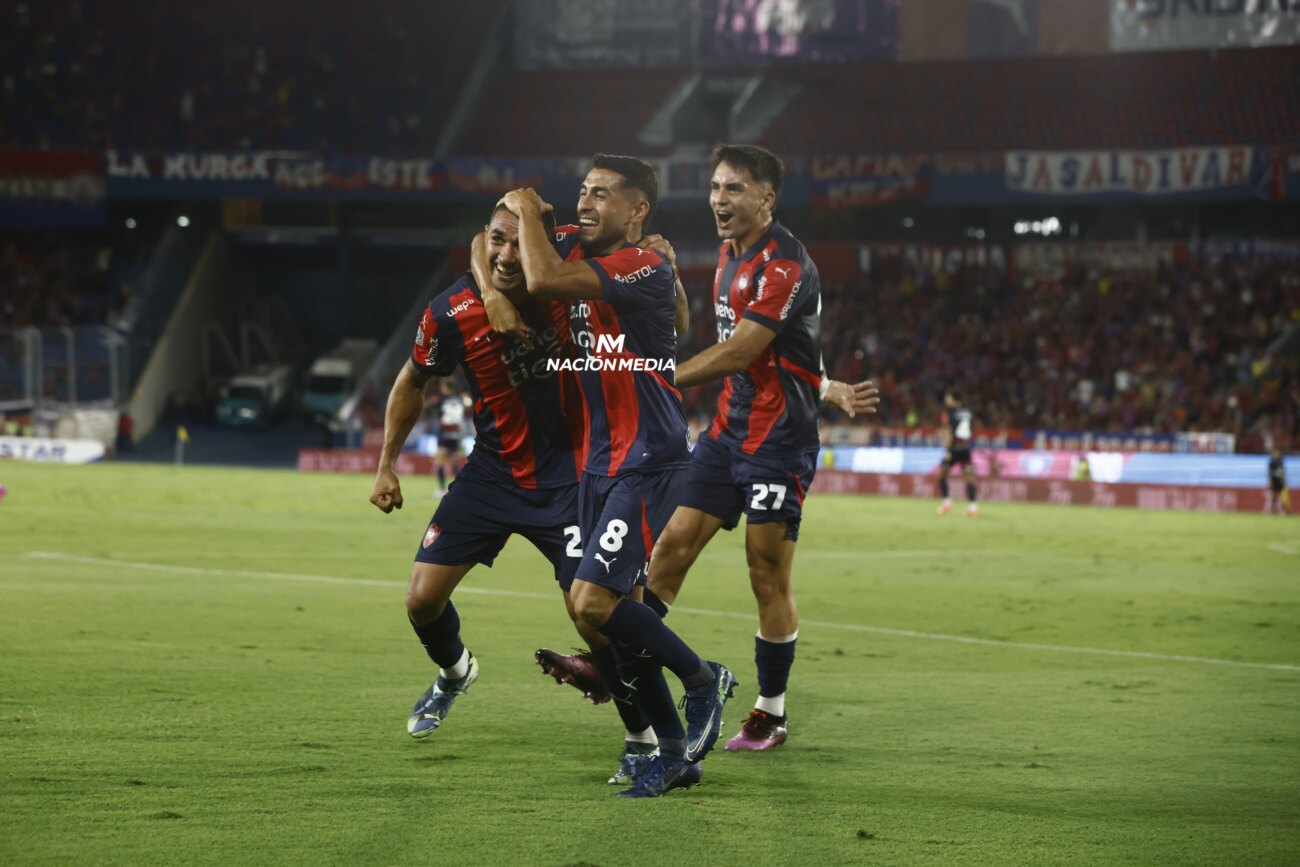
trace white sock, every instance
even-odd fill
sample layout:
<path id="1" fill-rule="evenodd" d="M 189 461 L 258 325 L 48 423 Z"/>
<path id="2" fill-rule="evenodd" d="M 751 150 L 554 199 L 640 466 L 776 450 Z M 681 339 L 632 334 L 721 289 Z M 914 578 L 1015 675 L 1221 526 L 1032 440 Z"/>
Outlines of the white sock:
<path id="1" fill-rule="evenodd" d="M 440 669 L 442 676 L 450 681 L 464 677 L 468 673 L 469 663 L 469 652 L 466 648 L 459 659 L 450 669 Z"/>
<path id="2" fill-rule="evenodd" d="M 951 506 L 953 502 L 952 497 L 945 497 L 942 502 L 942 505 L 947 506 Z"/>
<path id="3" fill-rule="evenodd" d="M 654 745 L 658 745 L 658 739 L 652 727 L 647 727 L 643 732 L 634 732 L 628 731 L 625 736 L 625 742 L 632 743 Z"/>
<path id="4" fill-rule="evenodd" d="M 755 709 L 777 716 L 784 716 L 785 692 L 775 697 L 767 697 L 760 695 L 755 704 Z"/>

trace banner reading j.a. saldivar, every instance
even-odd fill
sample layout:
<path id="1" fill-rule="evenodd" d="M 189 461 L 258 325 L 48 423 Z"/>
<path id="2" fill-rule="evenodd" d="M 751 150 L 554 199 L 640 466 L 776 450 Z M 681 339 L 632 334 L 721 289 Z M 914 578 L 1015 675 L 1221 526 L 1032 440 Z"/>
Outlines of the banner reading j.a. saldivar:
<path id="1" fill-rule="evenodd" d="M 1272 155 L 1268 149 L 1240 145 L 1216 147 L 1195 147 L 1161 150 L 1121 151 L 1013 151 L 1006 153 L 1005 184 L 1007 192 L 1024 196 L 1083 197 L 1118 200 L 1151 197 L 1174 197 L 1205 200 L 1222 199 L 1266 198 L 1271 195 L 1269 181 Z"/>

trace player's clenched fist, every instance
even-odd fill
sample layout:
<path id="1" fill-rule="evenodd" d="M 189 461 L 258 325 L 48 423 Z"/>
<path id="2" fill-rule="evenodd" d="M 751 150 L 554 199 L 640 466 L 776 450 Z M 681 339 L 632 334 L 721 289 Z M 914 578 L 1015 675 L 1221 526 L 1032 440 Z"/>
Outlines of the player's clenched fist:
<path id="1" fill-rule="evenodd" d="M 394 508 L 401 509 L 403 504 L 403 499 L 398 478 L 392 470 L 382 469 L 378 472 L 369 501 L 386 514 L 391 512 Z"/>

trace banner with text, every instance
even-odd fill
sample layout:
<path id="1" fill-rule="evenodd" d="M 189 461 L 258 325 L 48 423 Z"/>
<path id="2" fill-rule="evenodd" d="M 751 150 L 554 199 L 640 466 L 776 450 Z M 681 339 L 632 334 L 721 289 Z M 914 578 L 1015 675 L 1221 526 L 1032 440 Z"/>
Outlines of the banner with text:
<path id="1" fill-rule="evenodd" d="M 1300 3 L 1295 0 L 1111 0 L 1110 27 L 1110 46 L 1113 51 L 1172 50 L 1194 48 L 1241 48 L 1268 45 L 1288 45 L 1300 42 Z"/>
<path id="2" fill-rule="evenodd" d="M 454 158 L 449 160 L 324 156 L 301 153 L 267 151 L 170 154 L 121 153 L 110 151 L 106 156 L 107 192 L 111 198 L 192 198 L 215 197 L 347 199 L 375 201 L 402 201 L 421 200 L 470 203 L 492 201 L 511 189 L 529 185 L 544 191 L 552 184 L 568 193 L 582 176 L 582 167 L 572 160 L 544 160 L 481 158 Z"/>
<path id="3" fill-rule="evenodd" d="M 79 227 L 102 225 L 106 218 L 103 159 L 96 154 L 22 151 L 0 151 L 0 226 L 47 227 Z"/>
<path id="4" fill-rule="evenodd" d="M 1173 199 L 1222 199 L 1267 198 L 1270 193 L 1271 155 L 1267 149 L 1244 146 L 1224 146 L 1141 151 L 1057 151 L 1043 152 L 1009 151 L 1005 158 L 1005 183 L 1007 191 L 1016 196 L 1064 198 L 1119 199 L 1159 197 Z"/>
<path id="5" fill-rule="evenodd" d="M 876 156 L 861 155 L 850 157 L 812 158 L 807 167 L 808 203 L 812 208 L 829 209 L 874 207 L 905 201 L 925 199 L 930 193 L 931 160 L 927 157 L 896 155 Z"/>

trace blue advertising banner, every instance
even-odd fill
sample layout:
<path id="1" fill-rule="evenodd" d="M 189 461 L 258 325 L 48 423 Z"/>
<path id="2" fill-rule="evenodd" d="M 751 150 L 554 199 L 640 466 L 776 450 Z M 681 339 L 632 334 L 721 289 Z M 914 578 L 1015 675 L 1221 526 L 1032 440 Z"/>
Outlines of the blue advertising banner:
<path id="1" fill-rule="evenodd" d="M 281 151 L 156 154 L 111 152 L 106 155 L 0 151 L 0 225 L 99 225 L 105 218 L 105 199 L 253 199 L 400 202 L 489 203 L 515 187 L 533 187 L 556 205 L 569 204 L 588 167 L 588 158 L 530 159 L 457 157 L 444 160 L 322 155 Z M 1148 151 L 1012 152 L 1007 153 L 839 155 L 789 158 L 781 205 L 822 209 L 862 209 L 907 202 L 929 205 L 984 205 L 1027 202 L 1110 202 L 1163 200 L 1243 201 L 1300 196 L 1300 155 L 1287 149 L 1235 145 Z M 668 206 L 692 206 L 706 200 L 711 167 L 705 158 L 651 160 L 660 172 L 662 200 Z"/>

